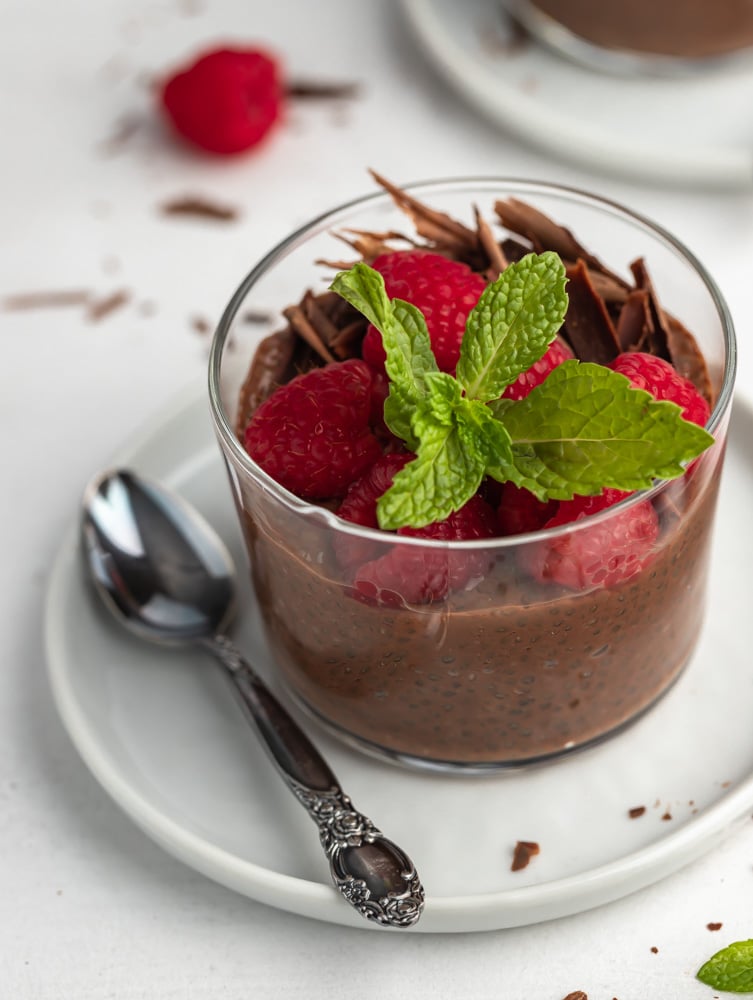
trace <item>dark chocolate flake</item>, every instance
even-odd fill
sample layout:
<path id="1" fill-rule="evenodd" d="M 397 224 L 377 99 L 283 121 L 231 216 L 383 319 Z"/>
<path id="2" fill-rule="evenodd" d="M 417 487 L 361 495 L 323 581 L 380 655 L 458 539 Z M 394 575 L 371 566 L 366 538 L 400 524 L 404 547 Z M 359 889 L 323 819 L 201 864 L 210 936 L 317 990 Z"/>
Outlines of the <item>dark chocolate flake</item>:
<path id="1" fill-rule="evenodd" d="M 10 311 L 18 311 L 86 305 L 90 301 L 91 291 L 84 289 L 71 289 L 67 290 L 34 291 L 18 293 L 7 296 L 2 300 L 3 309 Z"/>
<path id="2" fill-rule="evenodd" d="M 224 222 L 236 221 L 239 216 L 238 209 L 218 203 L 200 196 L 186 196 L 169 200 L 160 206 L 161 213 L 167 216 L 185 216 Z"/>
<path id="3" fill-rule="evenodd" d="M 526 868 L 532 858 L 540 853 L 540 847 L 537 842 L 527 841 L 517 841 L 513 853 L 513 857 L 510 870 L 514 872 Z"/>
<path id="4" fill-rule="evenodd" d="M 565 319 L 564 332 L 577 357 L 582 361 L 606 365 L 610 364 L 620 352 L 616 331 L 602 299 L 596 291 L 590 279 L 589 269 L 583 260 L 578 260 L 574 266 L 567 268 L 569 305 Z"/>
<path id="5" fill-rule="evenodd" d="M 646 806 L 638 806 L 637 807 L 633 807 L 628 810 L 628 816 L 632 819 L 638 818 L 644 815 L 646 811 Z"/>

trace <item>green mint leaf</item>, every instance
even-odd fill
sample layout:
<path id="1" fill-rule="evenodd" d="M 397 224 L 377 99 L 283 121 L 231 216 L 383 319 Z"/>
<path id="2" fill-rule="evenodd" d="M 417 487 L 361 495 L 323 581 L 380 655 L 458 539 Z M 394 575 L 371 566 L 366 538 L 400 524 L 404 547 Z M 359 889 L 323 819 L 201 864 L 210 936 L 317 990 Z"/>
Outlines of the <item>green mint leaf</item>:
<path id="1" fill-rule="evenodd" d="M 565 290 L 566 278 L 564 266 L 556 253 L 549 251 L 539 255 L 528 254 L 518 262 L 510 264 L 495 282 L 486 288 L 468 318 L 456 374 L 468 397 L 486 402 L 498 398 L 505 388 L 542 356 L 562 325 L 568 302 Z"/>
<path id="2" fill-rule="evenodd" d="M 413 412 L 411 430 L 418 442 L 415 459 L 396 475 L 392 486 L 378 501 L 377 514 L 380 527 L 390 530 L 408 526 L 416 528 L 444 519 L 458 509 L 472 497 L 480 485 L 491 455 L 502 455 L 511 460 L 511 445 L 509 435 L 484 404 L 464 398 L 459 383 L 450 375 L 438 372 L 426 376 L 427 396 L 423 404 Z"/>
<path id="3" fill-rule="evenodd" d="M 718 990 L 735 993 L 753 993 L 753 939 L 733 943 L 714 954 L 698 971 L 697 978 L 708 986 Z"/>
<path id="4" fill-rule="evenodd" d="M 364 315 L 381 333 L 386 355 L 385 369 L 390 379 L 390 395 L 385 406 L 385 420 L 389 428 L 411 446 L 416 445 L 410 433 L 410 415 L 426 396 L 425 375 L 438 371 L 424 317 L 416 307 L 399 299 L 390 300 L 386 292 L 382 275 L 364 263 L 358 262 L 349 270 L 337 274 L 330 287 Z"/>
<path id="5" fill-rule="evenodd" d="M 418 528 L 446 518 L 470 499 L 480 486 L 486 464 L 483 456 L 468 448 L 456 426 L 425 420 L 416 458 L 397 473 L 391 486 L 377 502 L 377 516 L 380 527 L 386 531 L 408 526 Z"/>
<path id="6" fill-rule="evenodd" d="M 601 366 L 572 360 L 555 368 L 545 381 L 520 402 L 490 403 L 490 409 L 504 424 L 512 439 L 512 468 L 505 461 L 489 469 L 489 474 L 503 481 L 509 479 L 543 499 L 568 499 L 574 494 L 594 495 L 608 487 L 625 490 L 647 489 L 656 478 L 672 478 L 684 472 L 683 462 L 696 457 L 714 441 L 704 429 L 682 419 L 680 407 L 672 403 L 656 401 L 648 392 L 634 388 L 626 377 Z"/>

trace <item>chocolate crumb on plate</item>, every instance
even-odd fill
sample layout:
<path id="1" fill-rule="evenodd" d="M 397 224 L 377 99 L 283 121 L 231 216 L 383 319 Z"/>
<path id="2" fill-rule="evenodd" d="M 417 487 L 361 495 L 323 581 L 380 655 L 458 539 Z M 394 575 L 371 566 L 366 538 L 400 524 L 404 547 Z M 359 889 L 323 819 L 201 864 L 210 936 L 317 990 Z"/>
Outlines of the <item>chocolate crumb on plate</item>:
<path id="1" fill-rule="evenodd" d="M 235 221 L 239 216 L 239 211 L 234 207 L 221 204 L 200 196 L 183 196 L 164 202 L 160 207 L 161 213 L 168 216 L 182 216 L 193 217 L 225 222 Z"/>
<path id="2" fill-rule="evenodd" d="M 514 850 L 510 871 L 518 871 L 527 867 L 532 858 L 540 853 L 540 847 L 537 842 L 527 841 L 517 841 Z"/>
<path id="3" fill-rule="evenodd" d="M 661 817 L 662 822 L 663 821 L 671 821 L 673 817 L 669 810 L 667 810 Z"/>
<path id="4" fill-rule="evenodd" d="M 640 817 L 644 815 L 646 811 L 646 806 L 636 806 L 638 807 L 633 807 L 628 810 L 628 815 L 631 819 L 635 819 Z"/>
<path id="5" fill-rule="evenodd" d="M 580 990 L 575 991 L 571 992 L 564 997 L 563 1000 L 588 1000 L 588 996 L 584 991 Z"/>
<path id="6" fill-rule="evenodd" d="M 716 931 L 720 930 L 723 926 L 721 922 L 709 922 L 706 926 L 709 931 Z"/>
<path id="7" fill-rule="evenodd" d="M 658 954 L 659 950 L 657 946 L 652 946 L 650 949 L 650 951 L 654 954 Z"/>

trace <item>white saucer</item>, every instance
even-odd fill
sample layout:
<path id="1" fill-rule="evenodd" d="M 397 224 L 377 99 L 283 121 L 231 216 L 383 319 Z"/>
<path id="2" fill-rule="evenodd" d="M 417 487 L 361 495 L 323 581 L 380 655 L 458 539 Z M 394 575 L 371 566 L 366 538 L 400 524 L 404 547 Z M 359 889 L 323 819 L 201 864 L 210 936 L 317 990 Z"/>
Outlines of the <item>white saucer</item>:
<path id="1" fill-rule="evenodd" d="M 440 70 L 464 97 L 497 122 L 538 147 L 596 170 L 670 183 L 715 185 L 724 188 L 751 188 L 753 180 L 753 66 L 698 71 L 695 75 L 671 78 L 608 75 L 584 68 L 532 41 L 506 47 L 511 28 L 498 0 L 402 0 L 403 9 L 419 41 Z"/>
<path id="2" fill-rule="evenodd" d="M 522 925 L 573 913 L 622 897 L 671 873 L 716 844 L 753 806 L 753 683 L 747 630 L 753 539 L 748 500 L 753 493 L 753 411 L 738 404 L 729 451 L 716 533 L 709 615 L 699 651 L 680 681 L 656 708 L 626 732 L 603 745 L 553 764 L 497 777 L 453 778 L 413 773 L 364 757 L 319 732 L 312 733 L 356 804 L 414 858 L 427 891 L 426 912 L 415 929 L 424 932 L 464 932 Z M 50 680 L 60 715 L 79 753 L 107 792 L 142 829 L 174 856 L 218 882 L 264 903 L 329 922 L 369 928 L 332 889 L 314 825 L 282 784 L 251 733 L 221 675 L 203 653 L 159 649 L 123 634 L 87 587 L 78 550 L 77 525 L 72 525 L 55 565 L 47 596 L 46 633 Z M 181 490 L 216 525 L 244 569 L 240 537 L 204 397 L 184 401 L 114 459 Z M 264 674 L 270 666 L 249 588 L 236 639 Z M 542 850 L 523 871 L 509 871 L 516 840 L 537 840 Z M 631 820 L 627 810 L 644 805 L 646 814 Z"/>

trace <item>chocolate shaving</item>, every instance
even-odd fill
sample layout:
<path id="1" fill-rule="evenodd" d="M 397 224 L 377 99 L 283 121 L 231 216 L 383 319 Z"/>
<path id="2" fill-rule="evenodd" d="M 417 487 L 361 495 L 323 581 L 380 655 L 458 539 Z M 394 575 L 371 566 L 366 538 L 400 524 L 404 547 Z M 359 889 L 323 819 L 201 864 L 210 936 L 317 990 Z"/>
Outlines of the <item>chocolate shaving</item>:
<path id="1" fill-rule="evenodd" d="M 627 295 L 617 321 L 616 332 L 621 351 L 635 350 L 646 339 L 649 326 L 652 322 L 651 318 L 648 295 L 645 289 L 636 289 Z"/>
<path id="2" fill-rule="evenodd" d="M 371 232 L 349 229 L 341 232 L 335 232 L 333 235 L 356 251 L 359 255 L 359 259 L 370 262 L 380 255 L 385 253 L 392 252 L 396 249 L 393 244 L 394 241 L 402 242 L 411 247 L 418 246 L 417 242 L 402 234 L 394 231 L 382 232 Z M 317 261 L 317 263 L 329 263 L 324 261 Z"/>
<path id="3" fill-rule="evenodd" d="M 20 311 L 37 309 L 56 308 L 85 305 L 89 302 L 91 294 L 89 290 L 81 289 L 35 291 L 12 294 L 4 298 L 2 302 L 3 309 L 10 311 Z"/>
<path id="4" fill-rule="evenodd" d="M 352 99 L 360 95 L 360 85 L 354 82 L 325 82 L 310 80 L 296 80 L 288 83 L 285 88 L 286 96 L 293 99 L 323 99 L 327 100 L 334 99 L 340 100 L 345 99 Z"/>
<path id="5" fill-rule="evenodd" d="M 308 292 L 301 305 L 296 305 L 286 308 L 283 312 L 294 330 L 316 353 L 326 364 L 336 360 L 317 330 L 313 325 L 306 314 L 306 303 L 311 294 Z"/>
<path id="6" fill-rule="evenodd" d="M 222 205 L 199 196 L 186 196 L 163 203 L 160 207 L 162 214 L 169 216 L 188 216 L 225 222 L 234 221 L 238 218 L 239 214 L 238 210 L 230 206 Z"/>
<path id="7" fill-rule="evenodd" d="M 631 807 L 628 812 L 628 816 L 632 819 L 638 818 L 642 816 L 646 813 L 646 807 L 644 806 Z"/>
<path id="8" fill-rule="evenodd" d="M 569 303 L 564 326 L 565 335 L 578 358 L 582 361 L 606 365 L 613 361 L 621 351 L 615 330 L 603 301 L 596 291 L 590 279 L 590 271 L 583 260 L 578 260 L 574 266 L 567 269 Z"/>
<path id="9" fill-rule="evenodd" d="M 526 868 L 532 858 L 540 853 L 540 847 L 537 842 L 525 841 L 518 841 L 515 846 L 510 870 L 514 872 Z"/>
<path id="10" fill-rule="evenodd" d="M 87 311 L 87 319 L 92 322 L 97 322 L 109 315 L 116 310 L 124 306 L 130 301 L 131 293 L 125 289 L 120 289 L 103 298 L 91 302 Z"/>
<path id="11" fill-rule="evenodd" d="M 568 994 L 563 1000 L 588 1000 L 588 996 L 585 992 L 580 990 L 576 990 Z"/>
<path id="12" fill-rule="evenodd" d="M 451 256 L 463 259 L 462 254 L 478 255 L 479 245 L 478 236 L 474 231 L 445 213 L 432 209 L 373 171 L 369 171 L 374 178 L 392 197 L 398 207 L 407 213 L 412 220 L 419 235 L 432 242 L 436 248 L 446 250 Z"/>
<path id="13" fill-rule="evenodd" d="M 709 931 L 716 931 L 720 930 L 723 926 L 721 922 L 709 922 L 706 926 Z"/>
<path id="14" fill-rule="evenodd" d="M 647 334 L 645 341 L 641 341 L 636 349 L 641 350 L 646 349 L 651 353 L 666 360 L 671 360 L 668 344 L 667 322 L 664 313 L 659 304 L 643 258 L 637 258 L 630 266 L 638 288 L 644 290 L 648 296 L 648 311 L 650 318 L 650 322 L 647 327 Z"/>
<path id="15" fill-rule="evenodd" d="M 494 282 L 509 264 L 500 244 L 495 239 L 490 226 L 482 216 L 477 206 L 473 206 L 477 229 L 478 240 L 488 257 L 490 266 L 485 270 L 484 275 L 490 282 Z"/>
<path id="16" fill-rule="evenodd" d="M 547 216 L 532 206 L 515 198 L 495 202 L 494 209 L 503 225 L 513 232 L 526 237 L 537 251 L 552 250 L 558 253 L 561 258 L 572 261 L 582 259 L 596 270 L 605 270 L 598 260 L 577 241 L 569 230 L 557 224 Z"/>

